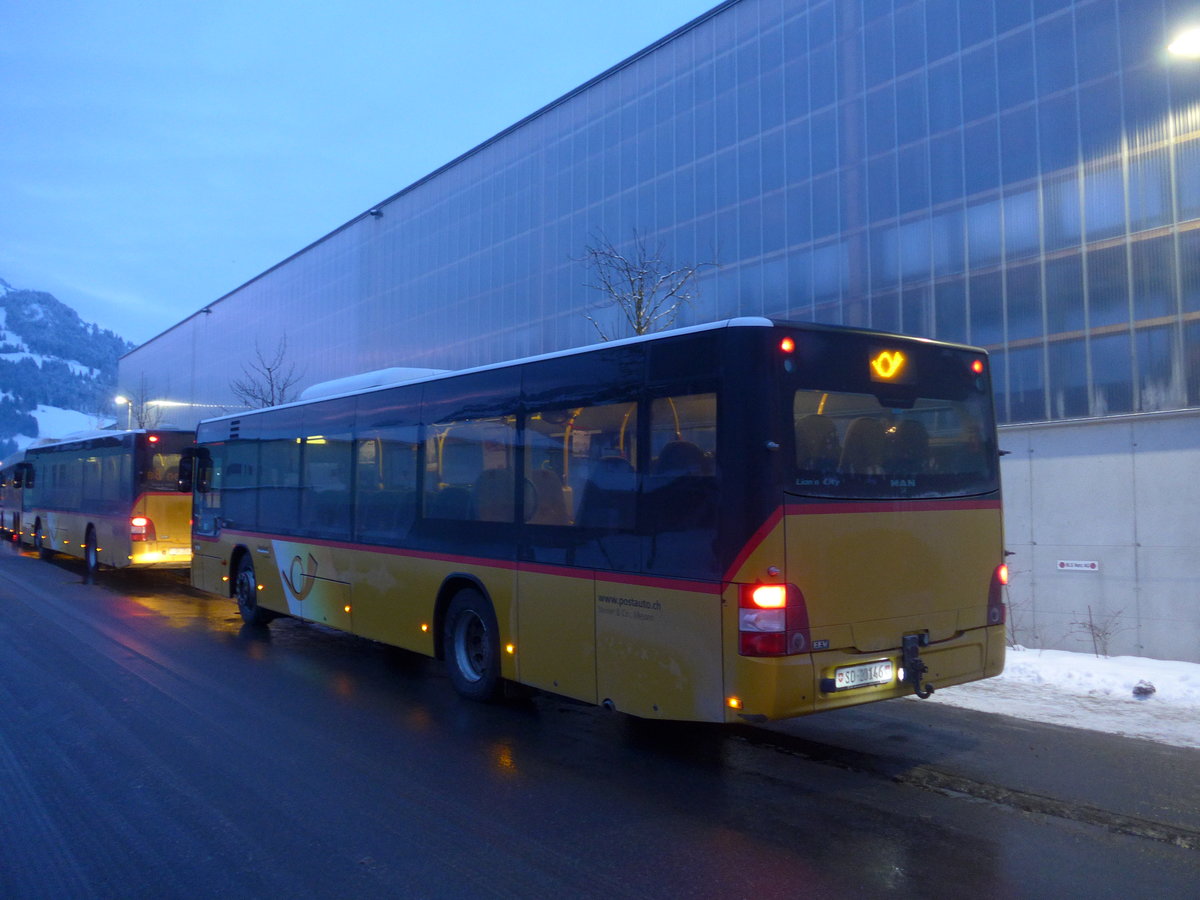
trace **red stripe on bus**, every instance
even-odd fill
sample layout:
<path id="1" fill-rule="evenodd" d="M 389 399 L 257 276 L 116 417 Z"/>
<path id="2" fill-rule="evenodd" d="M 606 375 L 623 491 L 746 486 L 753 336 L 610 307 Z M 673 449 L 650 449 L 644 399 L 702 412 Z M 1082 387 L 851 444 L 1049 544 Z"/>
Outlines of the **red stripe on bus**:
<path id="1" fill-rule="evenodd" d="M 1001 508 L 1001 501 L 996 499 L 978 500 L 936 500 L 872 501 L 801 503 L 790 503 L 785 506 L 786 515 L 815 515 L 911 512 L 932 512 L 993 509 L 997 510 Z"/>
<path id="2" fill-rule="evenodd" d="M 595 569 L 455 555 L 429 551 L 414 550 L 313 538 L 270 537 L 256 533 L 225 530 L 224 535 L 245 538 L 248 542 L 256 540 L 278 541 L 288 543 L 316 545 L 345 550 L 379 553 L 429 561 L 443 562 L 464 567 L 476 567 L 528 572 L 553 576 L 672 590 L 719 594 L 722 582 L 714 581 L 709 582 L 621 573 Z M 216 542 L 220 538 L 196 536 L 198 540 Z"/>

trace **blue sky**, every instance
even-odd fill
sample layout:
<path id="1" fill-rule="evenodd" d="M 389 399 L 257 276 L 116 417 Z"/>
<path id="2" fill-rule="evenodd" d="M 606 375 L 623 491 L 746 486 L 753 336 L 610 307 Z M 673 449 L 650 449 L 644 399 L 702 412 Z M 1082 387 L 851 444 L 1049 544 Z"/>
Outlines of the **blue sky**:
<path id="1" fill-rule="evenodd" d="M 716 5 L 718 0 L 341 0 L 337 3 L 271 0 L 0 0 L 0 276 L 13 287 L 50 291 L 89 320 L 141 343 L 460 154 Z"/>

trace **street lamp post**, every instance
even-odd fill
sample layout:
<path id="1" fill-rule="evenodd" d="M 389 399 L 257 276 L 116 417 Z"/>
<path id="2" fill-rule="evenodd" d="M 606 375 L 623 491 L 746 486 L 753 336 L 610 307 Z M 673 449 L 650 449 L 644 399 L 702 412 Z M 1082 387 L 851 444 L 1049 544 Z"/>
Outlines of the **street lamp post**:
<path id="1" fill-rule="evenodd" d="M 127 430 L 132 430 L 132 401 L 121 394 L 114 398 L 115 403 L 126 406 L 127 416 Z"/>

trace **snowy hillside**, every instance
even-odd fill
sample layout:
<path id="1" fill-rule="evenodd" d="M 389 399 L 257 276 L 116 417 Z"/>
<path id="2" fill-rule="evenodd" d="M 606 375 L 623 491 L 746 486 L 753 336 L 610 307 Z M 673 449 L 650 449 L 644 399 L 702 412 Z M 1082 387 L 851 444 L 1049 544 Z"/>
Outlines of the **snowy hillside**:
<path id="1" fill-rule="evenodd" d="M 76 312 L 46 292 L 16 289 L 0 278 L 0 457 L 7 457 L 37 439 L 56 438 L 75 431 L 93 429 L 112 420 L 112 398 L 118 393 L 116 381 L 118 359 L 133 346 L 113 332 L 82 321 Z"/>

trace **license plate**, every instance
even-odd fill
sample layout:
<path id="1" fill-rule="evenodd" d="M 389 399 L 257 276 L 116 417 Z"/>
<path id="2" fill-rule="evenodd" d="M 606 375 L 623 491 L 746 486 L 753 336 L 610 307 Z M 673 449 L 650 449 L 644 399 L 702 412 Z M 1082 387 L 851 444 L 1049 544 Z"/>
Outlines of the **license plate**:
<path id="1" fill-rule="evenodd" d="M 166 552 L 169 555 L 183 555 L 190 554 L 192 551 L 188 548 L 168 548 Z"/>
<path id="2" fill-rule="evenodd" d="M 889 683 L 894 678 L 894 666 L 890 660 L 876 662 L 836 668 L 834 678 L 836 690 L 842 690 Z"/>

